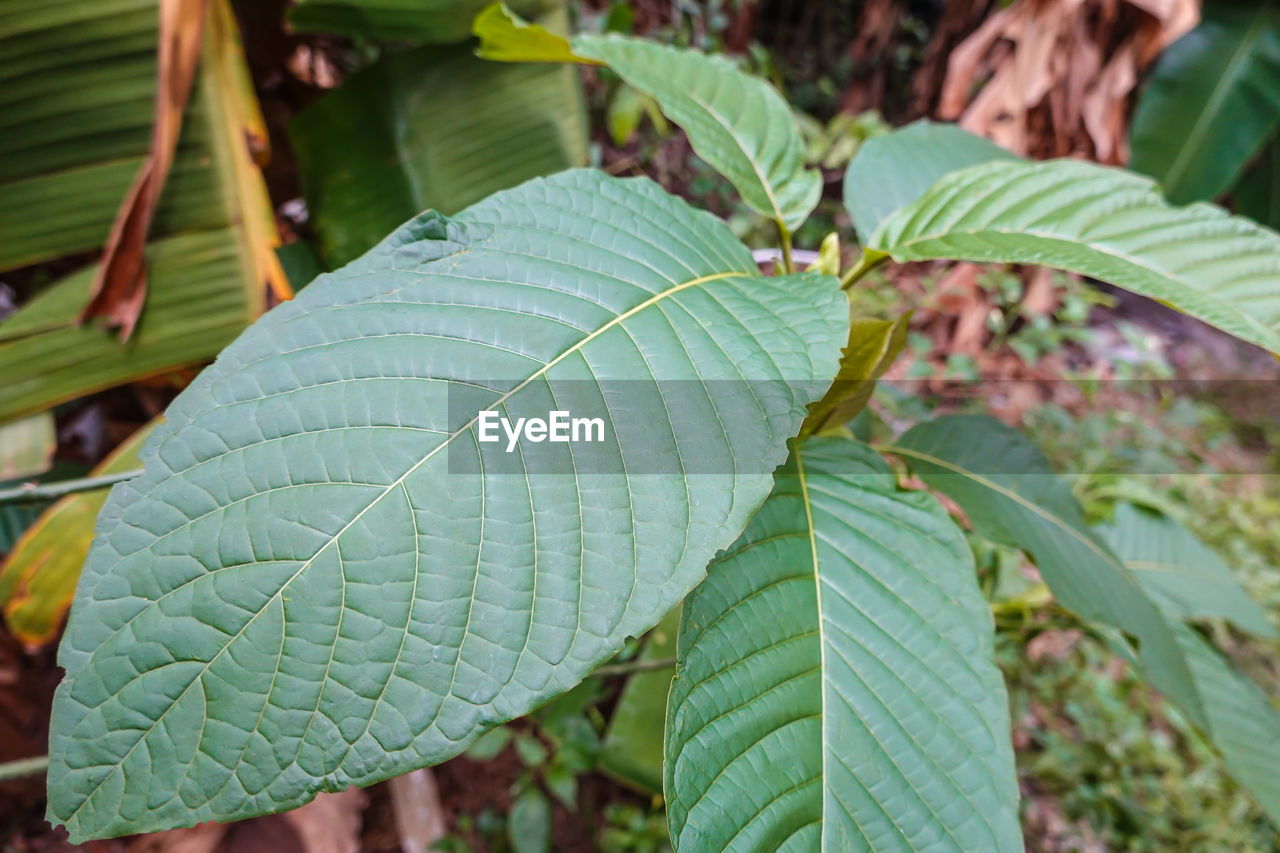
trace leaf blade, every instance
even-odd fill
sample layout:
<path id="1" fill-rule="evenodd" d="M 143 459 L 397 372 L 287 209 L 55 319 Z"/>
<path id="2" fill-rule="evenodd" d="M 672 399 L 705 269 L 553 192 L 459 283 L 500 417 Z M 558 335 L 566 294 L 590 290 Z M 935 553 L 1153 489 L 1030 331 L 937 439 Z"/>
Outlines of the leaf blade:
<path id="1" fill-rule="evenodd" d="M 822 188 L 821 173 L 804 167 L 803 145 L 786 102 L 769 83 L 743 73 L 721 57 L 617 35 L 578 34 L 568 41 L 520 20 L 497 3 L 477 17 L 475 32 L 482 40 L 478 55 L 502 61 L 585 62 L 607 65 L 633 87 L 655 98 L 664 114 L 683 127 L 695 152 L 731 182 L 749 206 L 794 232 L 817 204 Z"/>
<path id="2" fill-rule="evenodd" d="M 1116 505 L 1114 519 L 1096 528 L 1115 554 L 1123 560 L 1157 604 L 1182 619 L 1224 618 L 1231 621 L 1240 628 L 1264 636 L 1276 636 L 1261 606 L 1252 600 L 1219 557 L 1190 532 L 1168 516 L 1145 510 L 1126 502 Z"/>
<path id="3" fill-rule="evenodd" d="M 765 279 L 724 225 L 648 183 L 578 170 L 505 191 L 451 219 L 422 214 L 339 274 L 323 277 L 249 331 L 177 399 L 144 451 L 145 474 L 117 488 L 104 510 L 59 658 L 69 675 L 57 693 L 51 743 L 50 814 L 82 837 L 275 811 L 307 801 L 320 789 L 366 784 L 457 754 L 483 731 L 566 689 L 673 606 L 764 497 L 785 436 L 798 427 L 804 404 L 833 371 L 847 320 L 836 281 L 811 275 Z M 652 379 L 661 374 L 704 388 L 704 408 L 671 426 L 687 453 L 760 460 L 705 479 L 602 471 L 587 489 L 578 475 L 533 477 L 516 459 L 478 441 L 473 412 L 483 408 L 527 411 L 552 402 L 537 376 L 598 386 L 603 379 Z M 736 402 L 703 381 L 752 379 L 764 417 L 711 432 L 721 408 Z M 627 453 L 644 419 L 615 417 L 608 452 Z M 474 394 L 483 391 L 450 412 L 448 393 Z M 689 531 L 683 542 L 669 533 L 674 523 Z M 442 451 L 461 436 L 458 457 Z M 172 660 L 147 650 L 175 648 Z"/>
<path id="4" fill-rule="evenodd" d="M 976 586 L 967 545 L 938 504 L 926 494 L 897 492 L 890 471 L 868 447 L 846 439 L 821 438 L 802 441 L 775 480 L 775 490 L 737 543 L 714 562 L 704 583 L 687 599 L 682 620 L 678 668 L 668 708 L 666 797 L 676 850 L 800 849 L 1021 849 L 1004 687 L 992 660 L 991 616 Z"/>
<path id="5" fill-rule="evenodd" d="M 1141 660 L 1149 679 L 1201 725 L 1205 720 L 1202 701 L 1170 626 L 1123 563 L 1085 523 L 1083 511 L 1066 485 L 1053 474 L 1044 456 L 1021 434 L 989 417 L 950 415 L 913 426 L 886 450 L 904 458 L 926 483 L 956 501 L 980 535 L 998 543 L 1016 547 L 1032 555 L 1047 584 L 1062 604 L 1086 619 L 1101 622 L 1138 636 L 1141 642 Z"/>
<path id="6" fill-rule="evenodd" d="M 1054 161 L 1041 163 L 993 162 L 947 175 L 919 200 L 889 217 L 871 239 L 871 247 L 901 261 L 949 258 L 976 261 L 1042 264 L 1088 275 L 1162 302 L 1272 352 L 1280 352 L 1280 300 L 1274 285 L 1280 278 L 1280 235 L 1205 203 L 1174 209 L 1165 204 L 1147 178 L 1082 162 Z"/>
<path id="7" fill-rule="evenodd" d="M 883 135 L 872 137 L 864 142 L 850 163 L 843 182 L 844 201 L 861 242 L 866 245 L 882 221 L 896 211 L 917 200 L 938 180 L 954 171 L 998 159 L 1018 160 L 1016 155 L 994 143 L 954 125 L 921 120 Z"/>

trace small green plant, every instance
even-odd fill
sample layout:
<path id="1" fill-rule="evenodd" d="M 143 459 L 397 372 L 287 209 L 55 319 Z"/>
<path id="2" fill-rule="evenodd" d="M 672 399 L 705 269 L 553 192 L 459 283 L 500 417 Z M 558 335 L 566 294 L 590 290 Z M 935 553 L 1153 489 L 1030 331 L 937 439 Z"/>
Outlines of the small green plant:
<path id="1" fill-rule="evenodd" d="M 992 620 L 964 534 L 931 493 L 903 488 L 885 454 L 959 505 L 978 536 L 1027 553 L 1060 606 L 1105 640 L 1176 706 L 1273 817 L 1280 816 L 1280 719 L 1260 690 L 1229 667 L 1188 621 L 1223 618 L 1257 632 L 1271 627 L 1224 570 L 1207 581 L 1188 550 L 1165 553 L 1177 533 L 1138 514 L 1131 528 L 1094 530 L 1071 491 L 1025 437 L 983 416 L 937 417 L 873 447 L 845 429 L 906 342 L 906 320 L 856 317 L 867 271 L 890 262 L 945 259 L 1046 265 L 1097 278 L 1168 303 L 1255 344 L 1280 353 L 1280 236 L 1211 206 L 1170 208 L 1145 178 L 1076 161 L 1026 162 L 952 127 L 923 124 L 864 141 L 847 172 L 844 194 L 863 247 L 852 266 L 796 272 L 791 242 L 822 194 L 787 105 L 772 88 L 720 59 L 617 35 L 561 38 L 492 6 L 475 23 L 487 59 L 604 65 L 684 128 L 695 151 L 776 228 L 783 262 L 767 277 L 724 224 L 643 180 L 573 170 L 498 193 L 452 217 L 428 211 L 253 325 L 174 402 L 142 451 L 144 470 L 107 499 L 59 654 L 67 675 L 54 700 L 48 813 L 78 840 L 237 818 L 296 807 L 322 791 L 369 784 L 491 744 L 492 730 L 566 692 L 680 604 L 676 675 L 667 704 L 664 790 L 673 849 L 1022 850 L 1006 691 L 995 661 Z M 591 740 L 514 736 L 530 775 L 508 825 L 543 826 L 553 797 L 573 799 L 551 772 Z M 600 417 L 602 440 L 555 439 L 556 414 Z M 485 435 L 491 417 L 524 432 L 509 443 Z M 643 824 L 619 821 L 643 850 Z"/>

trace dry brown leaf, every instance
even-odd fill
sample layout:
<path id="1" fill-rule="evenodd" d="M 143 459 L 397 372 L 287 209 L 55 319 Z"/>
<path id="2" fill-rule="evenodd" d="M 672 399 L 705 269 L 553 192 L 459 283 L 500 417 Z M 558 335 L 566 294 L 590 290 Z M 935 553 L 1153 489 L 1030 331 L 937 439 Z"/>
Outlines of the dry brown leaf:
<path id="1" fill-rule="evenodd" d="M 989 308 L 985 294 L 976 281 L 982 267 L 969 263 L 958 263 L 939 281 L 935 304 L 940 312 L 955 319 L 955 326 L 947 345 L 947 352 L 965 354 L 976 357 L 982 352 L 982 346 L 986 333 L 985 321 Z"/>
<path id="2" fill-rule="evenodd" d="M 145 248 L 152 219 L 173 159 L 200 54 L 201 38 L 209 0 L 159 0 L 160 15 L 155 112 L 150 153 L 120 209 L 108 238 L 93 286 L 92 295 L 80 317 L 81 323 L 95 317 L 104 318 L 109 326 L 121 328 L 121 339 L 128 339 L 137 323 L 145 299 L 146 285 Z"/>
<path id="3" fill-rule="evenodd" d="M 1107 63 L 1084 98 L 1082 116 L 1085 127 L 1093 143 L 1097 160 L 1106 163 L 1122 163 L 1127 161 L 1128 155 L 1125 98 L 1137 83 L 1136 58 L 1133 42 L 1124 45 Z"/>
<path id="4" fill-rule="evenodd" d="M 1029 280 L 1024 294 L 1021 300 L 1021 308 L 1023 313 L 1033 315 L 1049 315 L 1057 308 L 1059 303 L 1058 294 L 1053 282 L 1053 274 L 1051 270 L 1045 267 L 1034 267 L 1029 274 Z"/>
<path id="5" fill-rule="evenodd" d="M 170 830 L 139 836 L 129 844 L 128 853 L 216 853 L 228 829 L 227 825 L 212 823 L 205 823 L 197 826 L 183 829 Z"/>
<path id="6" fill-rule="evenodd" d="M 1197 0 L 1019 0 L 991 16 L 952 52 L 936 113 L 1021 154 L 1034 157 L 1087 156 L 1110 164 L 1126 159 L 1126 105 L 1140 75 L 1164 47 L 1193 27 L 1198 21 Z"/>

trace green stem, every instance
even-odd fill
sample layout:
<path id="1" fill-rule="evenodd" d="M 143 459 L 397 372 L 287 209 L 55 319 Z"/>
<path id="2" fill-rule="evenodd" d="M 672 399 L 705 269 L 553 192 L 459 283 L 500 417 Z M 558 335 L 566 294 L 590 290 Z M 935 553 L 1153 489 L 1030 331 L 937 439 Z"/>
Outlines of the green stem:
<path id="1" fill-rule="evenodd" d="M 670 658 L 636 661 L 621 664 L 597 667 L 591 674 L 592 677 L 606 677 L 666 669 L 675 666 L 677 658 Z"/>
<path id="2" fill-rule="evenodd" d="M 49 766 L 49 756 L 38 756 L 30 758 L 22 759 L 0 764 L 0 781 L 6 781 L 31 776 L 44 774 Z"/>
<path id="3" fill-rule="evenodd" d="M 846 272 L 840 279 L 841 290 L 847 290 L 868 273 L 887 262 L 889 258 L 888 254 L 872 253 L 864 251 L 857 263 Z"/>
<path id="4" fill-rule="evenodd" d="M 125 472 L 84 478 L 59 481 L 45 484 L 29 483 L 0 491 L 0 503 L 26 501 L 57 498 L 68 494 L 105 488 L 126 480 L 132 479 L 141 474 L 142 470 L 133 470 Z"/>
<path id="5" fill-rule="evenodd" d="M 791 235 L 789 231 L 781 221 L 775 220 L 779 235 L 784 271 L 789 274 L 794 273 L 795 269 L 792 254 L 792 248 Z"/>

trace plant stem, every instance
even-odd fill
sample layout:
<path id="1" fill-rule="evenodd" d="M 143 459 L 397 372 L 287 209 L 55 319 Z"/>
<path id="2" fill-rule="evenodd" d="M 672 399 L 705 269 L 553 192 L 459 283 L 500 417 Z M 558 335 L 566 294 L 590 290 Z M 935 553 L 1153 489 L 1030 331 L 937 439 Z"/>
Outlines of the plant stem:
<path id="1" fill-rule="evenodd" d="M 49 757 L 46 755 L 12 761 L 0 765 L 0 781 L 6 781 L 36 775 L 44 774 L 49 764 Z"/>
<path id="2" fill-rule="evenodd" d="M 597 667 L 591 674 L 592 677 L 608 677 L 633 673 L 659 670 L 673 667 L 676 663 L 676 657 L 639 661 L 634 661 L 621 664 Z"/>
<path id="3" fill-rule="evenodd" d="M 126 472 L 59 481 L 45 484 L 27 483 L 8 489 L 0 490 L 0 503 L 57 498 L 68 494 L 105 488 L 135 477 L 141 474 L 142 470 L 132 470 Z"/>
<path id="4" fill-rule="evenodd" d="M 781 221 L 775 220 L 779 235 L 783 264 L 785 272 L 789 274 L 796 272 L 792 255 L 792 248 L 791 235 L 789 231 Z"/>
<path id="5" fill-rule="evenodd" d="M 854 284 L 871 271 L 888 261 L 889 256 L 885 254 L 877 254 L 873 255 L 865 251 L 854 266 L 849 269 L 840 279 L 841 290 L 847 290 Z"/>

